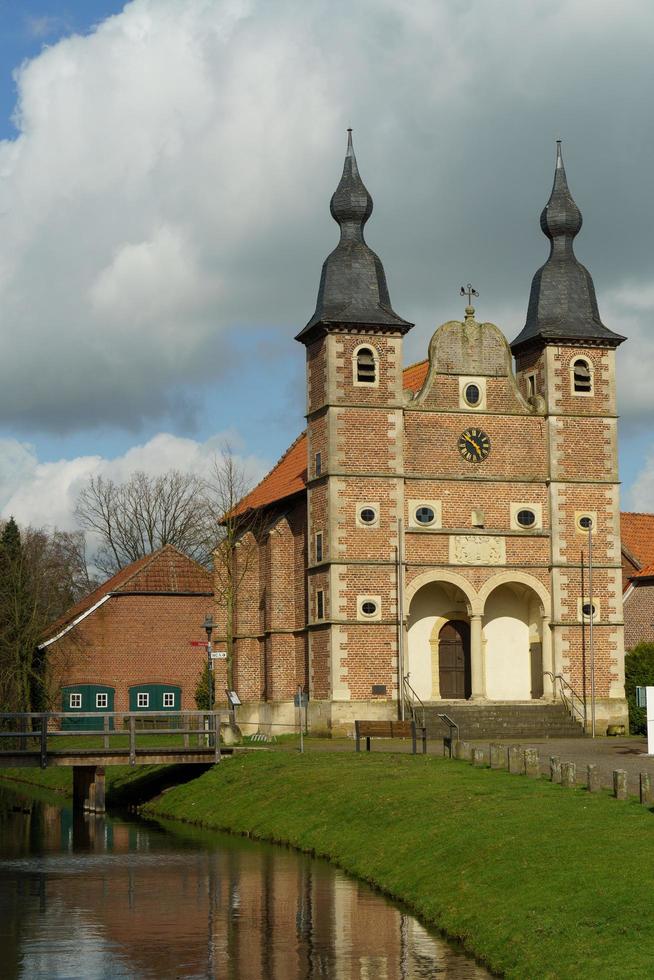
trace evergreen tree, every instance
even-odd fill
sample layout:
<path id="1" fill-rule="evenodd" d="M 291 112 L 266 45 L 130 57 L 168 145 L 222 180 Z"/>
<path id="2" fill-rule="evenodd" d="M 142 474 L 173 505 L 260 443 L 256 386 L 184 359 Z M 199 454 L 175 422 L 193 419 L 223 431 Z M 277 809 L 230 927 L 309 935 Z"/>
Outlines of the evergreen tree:
<path id="1" fill-rule="evenodd" d="M 199 676 L 195 692 L 195 700 L 198 710 L 205 711 L 209 711 L 210 697 L 210 691 L 212 695 L 211 701 L 215 709 L 215 676 L 213 671 L 209 669 L 208 663 L 206 661 Z"/>
<path id="2" fill-rule="evenodd" d="M 15 711 L 30 711 L 32 703 L 32 694 L 36 681 L 33 662 L 35 649 L 31 628 L 32 612 L 32 586 L 28 564 L 25 558 L 20 532 L 13 516 L 6 524 L 0 538 L 0 702 L 4 710 Z"/>

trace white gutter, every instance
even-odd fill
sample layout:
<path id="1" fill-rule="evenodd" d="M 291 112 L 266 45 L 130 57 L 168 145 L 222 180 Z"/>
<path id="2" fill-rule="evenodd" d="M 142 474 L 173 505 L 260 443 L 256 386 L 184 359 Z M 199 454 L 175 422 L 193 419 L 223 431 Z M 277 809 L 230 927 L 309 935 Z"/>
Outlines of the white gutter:
<path id="1" fill-rule="evenodd" d="M 96 603 L 87 610 L 81 614 L 58 633 L 50 639 L 38 645 L 37 649 L 42 650 L 63 637 L 71 630 L 107 601 L 114 593 L 109 592 Z"/>

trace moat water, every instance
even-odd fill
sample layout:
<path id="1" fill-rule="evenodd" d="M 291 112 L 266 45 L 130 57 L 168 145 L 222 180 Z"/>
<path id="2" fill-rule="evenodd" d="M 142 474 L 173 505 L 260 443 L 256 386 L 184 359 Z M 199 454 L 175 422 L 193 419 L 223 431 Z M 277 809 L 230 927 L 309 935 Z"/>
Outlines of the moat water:
<path id="1" fill-rule="evenodd" d="M 424 980 L 428 978 L 482 978 L 490 975 L 457 949 L 382 896 L 324 862 L 284 849 L 168 823 L 161 825 L 126 816 L 73 818 L 72 809 L 47 796 L 17 789 L 0 789 L 0 976 L 4 980 L 138 978 L 219 978 L 225 980 Z"/>

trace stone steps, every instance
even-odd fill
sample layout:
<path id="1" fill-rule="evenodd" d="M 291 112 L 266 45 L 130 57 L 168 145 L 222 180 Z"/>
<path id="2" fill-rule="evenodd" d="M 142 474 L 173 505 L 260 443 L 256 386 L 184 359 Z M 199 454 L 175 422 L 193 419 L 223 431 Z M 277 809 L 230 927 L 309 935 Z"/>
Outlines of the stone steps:
<path id="1" fill-rule="evenodd" d="M 583 736 L 582 725 L 571 718 L 566 708 L 560 703 L 535 702 L 517 703 L 488 703 L 444 702 L 425 705 L 425 720 L 429 737 L 441 737 L 447 733 L 447 728 L 437 716 L 441 713 L 447 713 L 459 726 L 460 737 L 469 739 L 502 738 L 570 738 Z"/>

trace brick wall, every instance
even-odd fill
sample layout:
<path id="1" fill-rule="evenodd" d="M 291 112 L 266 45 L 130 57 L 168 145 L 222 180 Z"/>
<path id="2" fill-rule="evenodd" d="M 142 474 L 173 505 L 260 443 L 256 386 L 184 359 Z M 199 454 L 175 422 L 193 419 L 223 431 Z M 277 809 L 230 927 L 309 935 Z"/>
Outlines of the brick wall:
<path id="1" fill-rule="evenodd" d="M 643 579 L 635 582 L 634 587 L 624 598 L 625 646 L 627 650 L 633 649 L 639 642 L 654 642 L 654 579 Z"/>

